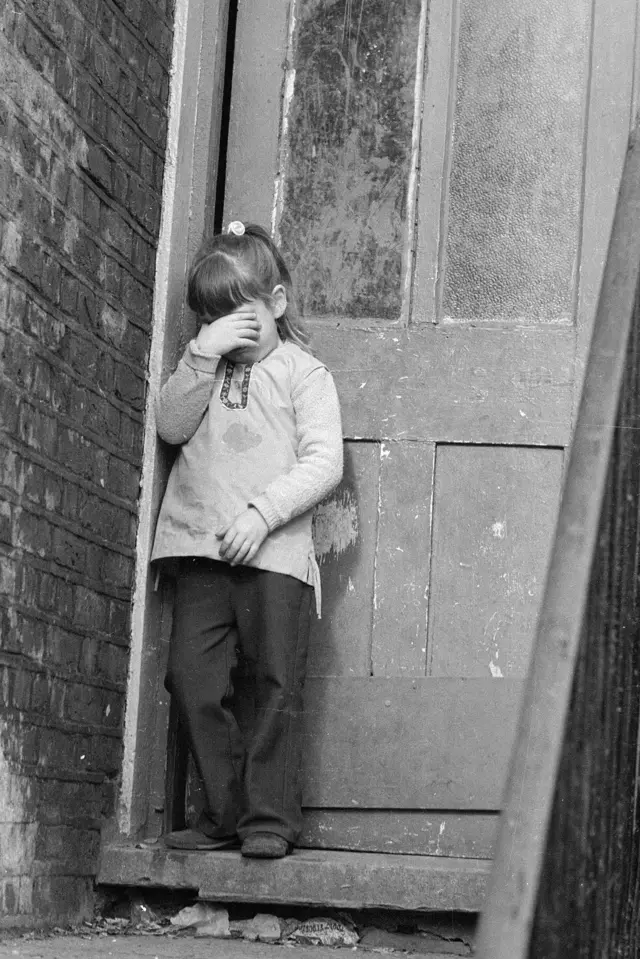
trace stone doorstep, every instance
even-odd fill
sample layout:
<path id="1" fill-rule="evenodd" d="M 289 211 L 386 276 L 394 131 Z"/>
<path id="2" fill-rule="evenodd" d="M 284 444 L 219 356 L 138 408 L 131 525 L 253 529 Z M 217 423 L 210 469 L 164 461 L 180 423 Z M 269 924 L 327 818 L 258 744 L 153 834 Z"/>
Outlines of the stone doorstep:
<path id="1" fill-rule="evenodd" d="M 238 851 L 188 852 L 168 849 L 161 843 L 147 846 L 107 841 L 103 846 L 97 879 L 98 884 L 194 890 L 201 899 L 209 901 L 283 905 L 326 906 L 350 909 L 390 909 L 394 910 L 480 912 L 483 904 L 491 867 L 488 860 L 299 849 L 284 859 L 266 861 L 243 859 Z"/>

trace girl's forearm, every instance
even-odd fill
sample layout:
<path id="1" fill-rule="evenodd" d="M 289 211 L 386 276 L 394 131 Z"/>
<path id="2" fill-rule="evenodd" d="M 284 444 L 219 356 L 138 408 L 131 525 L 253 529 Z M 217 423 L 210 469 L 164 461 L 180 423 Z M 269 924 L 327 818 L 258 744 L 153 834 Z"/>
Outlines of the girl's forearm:
<path id="1" fill-rule="evenodd" d="M 221 357 L 212 355 L 207 356 L 196 351 L 192 341 L 187 348 L 175 371 L 162 388 L 155 402 L 156 427 L 159 435 L 165 442 L 175 445 L 183 444 L 193 436 L 201 421 L 208 407 L 215 373 Z"/>
<path id="2" fill-rule="evenodd" d="M 332 378 L 326 370 L 320 369 L 311 374 L 298 390 L 294 398 L 299 439 L 297 462 L 290 471 L 270 483 L 260 495 L 252 499 L 251 505 L 260 511 L 272 531 L 312 508 L 329 494 L 341 480 L 343 469 L 343 443 L 339 403 Z"/>

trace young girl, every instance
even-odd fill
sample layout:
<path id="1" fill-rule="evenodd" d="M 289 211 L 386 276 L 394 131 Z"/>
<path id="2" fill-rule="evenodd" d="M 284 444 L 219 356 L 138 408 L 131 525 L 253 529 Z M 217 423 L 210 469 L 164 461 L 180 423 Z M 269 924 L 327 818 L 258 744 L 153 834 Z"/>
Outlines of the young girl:
<path id="1" fill-rule="evenodd" d="M 342 473 L 342 434 L 338 400 L 331 374 L 308 350 L 308 337 L 296 313 L 290 275 L 279 251 L 262 227 L 235 222 L 200 248 L 189 274 L 188 302 L 202 324 L 156 402 L 157 432 L 167 443 L 180 445 L 160 511 L 151 560 L 171 560 L 176 569 L 176 597 L 166 685 L 175 699 L 205 791 L 207 808 L 196 828 L 166 834 L 166 845 L 182 849 L 221 849 L 241 842 L 243 856 L 278 859 L 290 852 L 301 830 L 301 714 L 312 595 L 319 597 L 319 577 L 311 535 L 311 509 L 339 483 Z M 251 672 L 254 720 L 244 736 L 230 707 L 238 656 Z"/>

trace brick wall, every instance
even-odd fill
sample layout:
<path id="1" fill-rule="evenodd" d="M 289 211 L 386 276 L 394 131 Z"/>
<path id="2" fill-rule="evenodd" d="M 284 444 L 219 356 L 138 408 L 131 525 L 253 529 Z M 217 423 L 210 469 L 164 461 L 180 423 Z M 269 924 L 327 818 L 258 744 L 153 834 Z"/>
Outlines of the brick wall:
<path id="1" fill-rule="evenodd" d="M 100 824 L 112 813 L 119 771 L 128 656 L 128 623 L 141 459 L 146 365 L 150 331 L 155 251 L 159 228 L 174 0 L 0 0 L 0 419 L 0 675 L 3 710 L 0 720 L 0 924 L 23 924 L 79 917 L 90 909 Z"/>

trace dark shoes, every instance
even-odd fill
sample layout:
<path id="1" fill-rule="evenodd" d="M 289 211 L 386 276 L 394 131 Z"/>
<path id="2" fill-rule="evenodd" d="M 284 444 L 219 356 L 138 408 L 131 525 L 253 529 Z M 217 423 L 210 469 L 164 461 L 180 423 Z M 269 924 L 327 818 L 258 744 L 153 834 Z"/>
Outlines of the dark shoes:
<path id="1" fill-rule="evenodd" d="M 219 837 L 214 838 L 197 829 L 185 829 L 168 833 L 163 837 L 165 845 L 170 848 L 184 851 L 203 850 L 213 851 L 238 848 L 239 840 L 237 836 Z M 244 857 L 264 859 L 276 859 L 286 857 L 292 850 L 293 844 L 276 834 L 268 832 L 255 832 L 247 836 L 242 843 L 241 852 Z"/>
<path id="2" fill-rule="evenodd" d="M 283 858 L 292 852 L 293 844 L 276 834 L 268 832 L 257 832 L 249 834 L 244 840 L 241 849 L 241 853 L 243 857 L 264 859 L 272 859 Z"/>
<path id="3" fill-rule="evenodd" d="M 185 829 L 167 833 L 163 838 L 166 846 L 173 849 L 186 850 L 207 850 L 211 851 L 236 848 L 240 845 L 237 836 L 220 837 L 211 837 L 197 829 Z"/>

